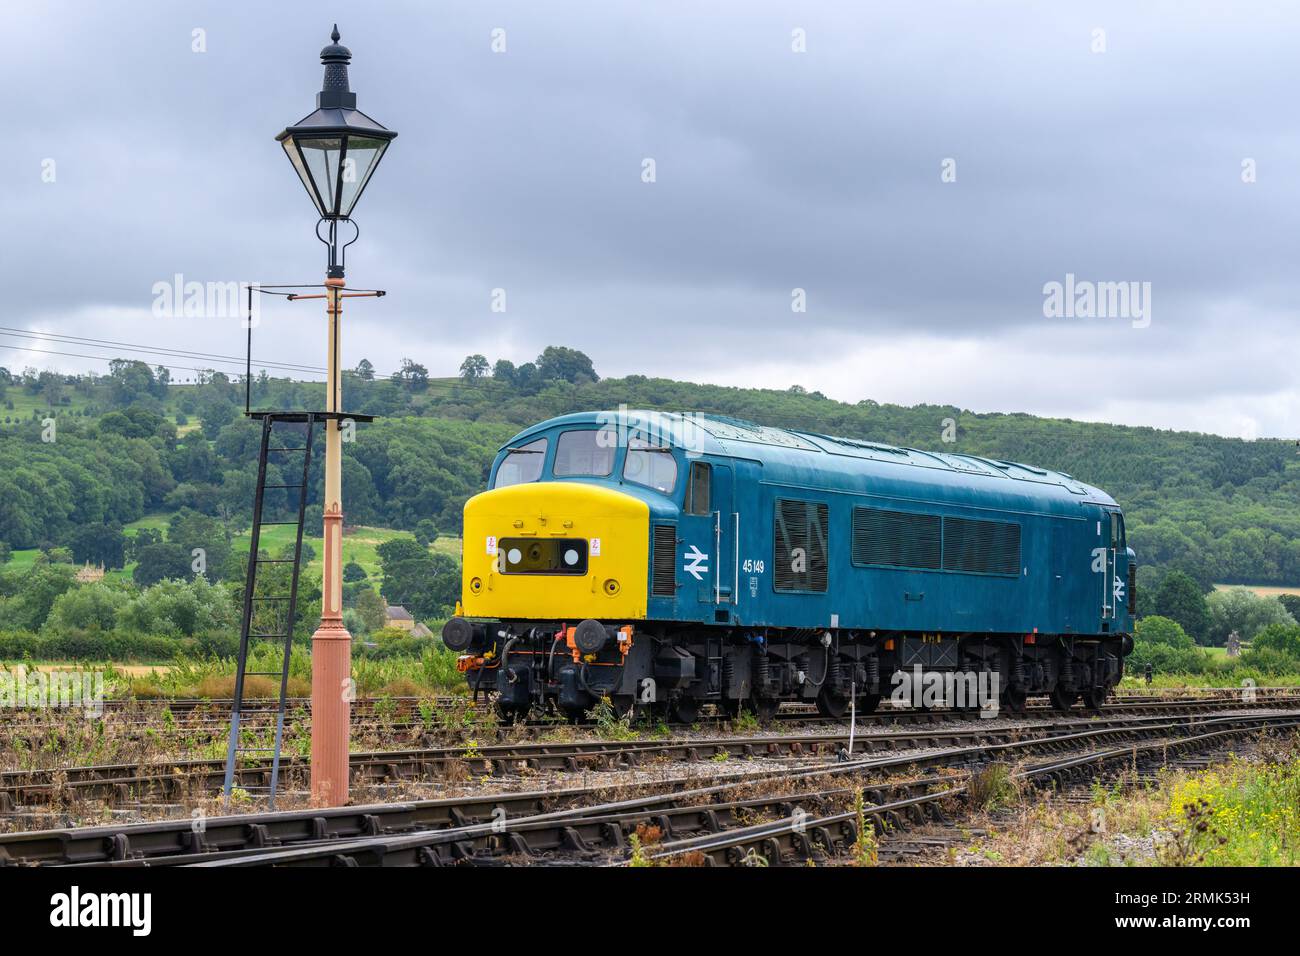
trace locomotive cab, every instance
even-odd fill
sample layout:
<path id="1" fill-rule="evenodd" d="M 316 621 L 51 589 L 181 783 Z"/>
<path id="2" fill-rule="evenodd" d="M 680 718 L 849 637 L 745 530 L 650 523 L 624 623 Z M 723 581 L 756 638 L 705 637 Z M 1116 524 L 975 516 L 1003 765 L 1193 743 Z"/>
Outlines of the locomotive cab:
<path id="1" fill-rule="evenodd" d="M 622 709 L 630 709 L 635 685 L 629 674 L 647 667 L 629 668 L 629 654 L 638 661 L 650 651 L 648 643 L 634 652 L 636 623 L 646 621 L 649 594 L 652 516 L 677 516 L 680 479 L 687 471 L 683 450 L 644 432 L 594 427 L 588 422 L 531 434 L 502 450 L 492 470 L 489 490 L 470 499 L 465 506 L 461 615 L 448 623 L 443 639 L 450 649 L 463 652 L 460 663 L 474 688 L 496 691 L 499 710 L 512 717 L 545 700 L 576 716 L 607 696 Z"/>

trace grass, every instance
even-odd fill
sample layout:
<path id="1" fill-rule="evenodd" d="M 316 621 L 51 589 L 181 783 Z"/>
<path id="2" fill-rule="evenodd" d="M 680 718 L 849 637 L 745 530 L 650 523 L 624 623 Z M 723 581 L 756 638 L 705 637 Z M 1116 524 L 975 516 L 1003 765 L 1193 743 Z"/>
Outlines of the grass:
<path id="1" fill-rule="evenodd" d="M 417 697 L 449 693 L 463 693 L 466 681 L 456 668 L 457 654 L 437 645 L 426 650 L 420 658 L 353 659 L 352 672 L 357 696 Z M 127 674 L 122 667 L 114 670 L 126 695 L 144 698 L 226 698 L 232 695 L 235 669 L 235 659 L 200 660 L 180 659 L 164 669 L 130 668 L 135 673 Z M 311 687 L 311 659 L 306 647 L 296 643 L 291 650 L 289 696 L 309 696 Z M 269 643 L 255 645 L 250 658 L 249 670 L 279 672 L 283 650 Z M 273 696 L 278 693 L 278 684 L 265 678 L 252 677 L 245 693 L 251 697 Z"/>
<path id="2" fill-rule="evenodd" d="M 5 391 L 3 399 L 0 399 L 0 427 L 5 427 L 4 418 L 17 419 L 18 424 L 31 422 L 33 410 L 38 412 L 41 417 L 58 417 L 75 410 L 79 416 L 87 404 L 86 397 L 66 386 L 63 393 L 71 398 L 70 405 L 49 405 L 42 396 L 32 396 L 20 387 L 10 386 Z M 12 401 L 14 406 L 12 410 L 7 407 L 7 401 Z M 8 427 L 12 428 L 16 425 L 12 420 Z"/>
<path id="3" fill-rule="evenodd" d="M 379 578 L 380 561 L 376 550 L 377 546 L 407 533 L 393 529 L 365 526 L 345 530 L 342 546 L 344 564 L 354 561 L 364 568 L 371 579 Z M 261 529 L 260 548 L 274 553 L 286 545 L 292 545 L 296 532 L 292 526 L 272 526 Z M 315 554 L 314 559 L 302 569 L 305 575 L 319 577 L 323 567 L 323 537 L 304 533 L 304 542 L 310 544 Z M 444 552 L 458 558 L 460 551 L 460 537 L 439 537 L 432 546 L 433 550 Z M 248 531 L 232 538 L 232 545 L 236 553 L 247 553 L 250 541 Z"/>
<path id="4" fill-rule="evenodd" d="M 1208 670 L 1202 673 L 1158 673 L 1154 675 L 1152 683 L 1148 686 L 1140 672 L 1127 671 L 1119 686 L 1120 690 L 1129 692 L 1140 691 L 1149 687 L 1153 689 L 1210 688 L 1242 688 L 1244 679 L 1252 679 L 1257 687 L 1271 686 L 1284 687 L 1300 687 L 1300 674 L 1263 674 L 1247 669 L 1232 669 L 1226 667 L 1222 670 Z M 1226 664 L 1229 660 L 1225 657 L 1218 658 Z"/>
<path id="5" fill-rule="evenodd" d="M 977 820 L 988 834 L 951 854 L 953 862 L 998 863 L 1016 865 L 1168 866 L 1300 866 L 1300 737 L 1261 739 L 1258 757 L 1250 759 L 1236 755 L 1203 771 L 1162 769 L 1152 782 L 1142 783 L 1130 774 L 1105 784 L 1093 783 L 1091 804 L 1064 802 L 1047 795 L 1016 799 L 1010 807 Z"/>

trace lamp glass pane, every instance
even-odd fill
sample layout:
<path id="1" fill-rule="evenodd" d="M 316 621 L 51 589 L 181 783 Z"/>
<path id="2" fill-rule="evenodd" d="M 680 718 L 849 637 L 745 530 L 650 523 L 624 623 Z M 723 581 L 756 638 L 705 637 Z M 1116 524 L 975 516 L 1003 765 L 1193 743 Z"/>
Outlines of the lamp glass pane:
<path id="1" fill-rule="evenodd" d="M 347 152 L 344 158 L 343 177 L 340 201 L 340 211 L 342 216 L 349 216 L 355 204 L 388 144 L 388 140 L 353 135 L 348 138 Z"/>
<path id="2" fill-rule="evenodd" d="M 306 164 L 309 173 L 318 193 L 325 205 L 322 215 L 338 215 L 338 186 L 340 157 L 342 149 L 342 139 L 338 137 L 330 138 L 303 138 L 297 142 Z"/>
<path id="3" fill-rule="evenodd" d="M 280 142 L 286 154 L 319 212 L 322 216 L 324 212 L 313 189 L 309 174 L 295 145 L 292 137 L 287 137 Z"/>

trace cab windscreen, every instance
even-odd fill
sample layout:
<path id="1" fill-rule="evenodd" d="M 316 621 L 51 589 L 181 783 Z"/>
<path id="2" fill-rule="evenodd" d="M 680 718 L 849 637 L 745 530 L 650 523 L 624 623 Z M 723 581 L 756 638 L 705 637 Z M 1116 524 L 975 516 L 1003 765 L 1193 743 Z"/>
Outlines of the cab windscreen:
<path id="1" fill-rule="evenodd" d="M 555 539 L 511 538 L 500 540 L 498 544 L 498 567 L 502 574 L 567 574 L 582 575 L 587 572 L 588 556 L 588 545 L 586 539 Z"/>

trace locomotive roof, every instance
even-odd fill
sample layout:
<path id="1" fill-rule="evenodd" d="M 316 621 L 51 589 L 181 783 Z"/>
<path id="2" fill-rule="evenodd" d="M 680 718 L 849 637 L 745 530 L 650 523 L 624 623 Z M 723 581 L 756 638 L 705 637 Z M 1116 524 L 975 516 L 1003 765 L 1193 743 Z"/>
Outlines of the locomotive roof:
<path id="1" fill-rule="evenodd" d="M 988 482 L 987 491 L 1012 497 L 1065 500 L 1114 506 L 1111 496 L 1066 474 L 1022 463 L 949 452 L 931 452 L 865 440 L 762 425 L 734 418 L 694 413 L 670 413 L 648 409 L 574 413 L 542 422 L 516 435 L 505 447 L 517 447 L 535 434 L 568 425 L 620 427 L 646 434 L 659 443 L 685 449 L 689 453 L 756 460 L 764 465 L 764 478 L 779 481 L 806 478 L 808 469 L 860 479 L 867 472 L 897 480 L 950 486 L 955 475 L 978 480 L 959 482 L 968 487 Z M 912 473 L 884 465 L 924 470 Z"/>

